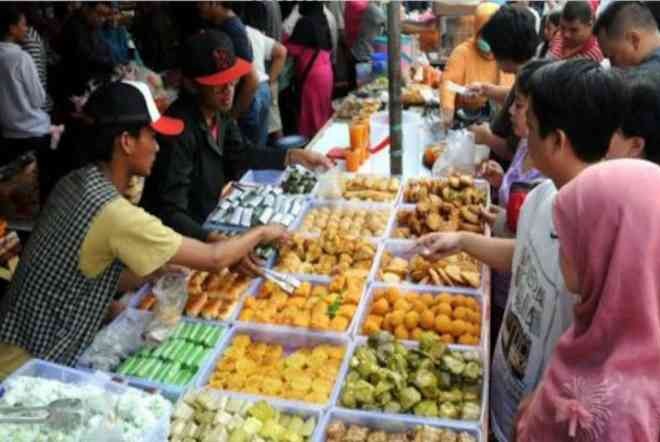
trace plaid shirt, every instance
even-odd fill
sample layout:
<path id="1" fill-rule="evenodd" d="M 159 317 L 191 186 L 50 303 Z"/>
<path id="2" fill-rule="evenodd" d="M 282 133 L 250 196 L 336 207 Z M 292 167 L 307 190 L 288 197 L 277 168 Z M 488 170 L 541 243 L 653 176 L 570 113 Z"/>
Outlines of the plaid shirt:
<path id="1" fill-rule="evenodd" d="M 0 312 L 0 341 L 20 346 L 36 357 L 72 366 L 86 347 L 90 345 L 98 330 L 116 291 L 123 265 L 117 260 L 96 278 L 90 279 L 84 276 L 79 269 L 79 260 L 81 247 L 94 218 L 108 202 L 120 196 L 113 184 L 105 178 L 96 166 L 88 166 L 73 172 L 61 180 L 53 192 L 27 245 Z"/>

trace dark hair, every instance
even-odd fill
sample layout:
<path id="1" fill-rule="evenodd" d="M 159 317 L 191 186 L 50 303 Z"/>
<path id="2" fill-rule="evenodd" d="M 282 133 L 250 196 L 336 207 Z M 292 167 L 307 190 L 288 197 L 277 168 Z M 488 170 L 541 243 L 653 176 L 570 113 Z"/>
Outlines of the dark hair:
<path id="1" fill-rule="evenodd" d="M 599 16 L 594 27 L 594 35 L 603 31 L 610 37 L 621 38 L 627 29 L 634 28 L 639 28 L 651 31 L 657 31 L 657 25 L 654 17 L 650 10 L 644 3 L 637 1 L 627 2 L 615 2 L 609 5 Z"/>
<path id="2" fill-rule="evenodd" d="M 481 37 L 489 44 L 494 55 L 497 60 L 504 60 L 522 64 L 531 59 L 534 55 L 539 42 L 539 37 L 536 31 L 534 15 L 526 8 L 503 6 L 494 14 L 481 30 Z"/>
<path id="3" fill-rule="evenodd" d="M 116 138 L 125 132 L 129 133 L 133 137 L 139 137 L 141 129 L 146 125 L 125 125 L 114 125 L 102 126 L 92 125 L 87 128 L 86 141 L 90 147 L 87 152 L 86 159 L 88 163 L 101 161 L 108 162 L 112 160 L 114 150 L 114 146 Z"/>
<path id="4" fill-rule="evenodd" d="M 547 59 L 535 59 L 525 64 L 518 72 L 516 79 L 515 86 L 514 84 L 515 91 L 520 93 L 526 96 L 530 96 L 530 81 L 534 73 L 541 68 L 553 62 L 553 60 Z"/>
<path id="5" fill-rule="evenodd" d="M 0 36 L 3 40 L 9 32 L 10 27 L 18 24 L 20 20 L 23 15 L 18 9 L 12 6 L 6 6 L 2 5 L 4 6 L 0 6 Z"/>
<path id="6" fill-rule="evenodd" d="M 548 21 L 552 23 L 553 25 L 558 26 L 559 26 L 561 17 L 561 11 L 553 11 L 543 17 L 544 21 L 544 23 Z"/>
<path id="7" fill-rule="evenodd" d="M 617 71 L 604 68 L 592 60 L 580 59 L 570 60 L 552 63 L 538 70 L 533 74 L 529 84 L 530 105 L 538 119 L 540 136 L 544 138 L 556 130 L 562 130 L 571 142 L 575 155 L 584 162 L 591 163 L 601 160 L 607 153 L 612 135 L 621 126 L 626 100 L 625 84 Z"/>
<path id="8" fill-rule="evenodd" d="M 659 82 L 637 76 L 631 79 L 632 83 L 629 87 L 627 102 L 623 119 L 621 126 L 621 131 L 625 137 L 641 137 L 645 140 L 644 153 L 645 160 L 646 159 L 660 165 L 660 131 L 658 128 L 658 121 L 660 121 L 660 95 Z"/>
<path id="9" fill-rule="evenodd" d="M 561 19 L 562 19 L 568 22 L 572 22 L 578 20 L 584 25 L 591 23 L 594 17 L 592 8 L 589 2 L 585 0 L 571 0 L 566 3 L 561 13 Z"/>

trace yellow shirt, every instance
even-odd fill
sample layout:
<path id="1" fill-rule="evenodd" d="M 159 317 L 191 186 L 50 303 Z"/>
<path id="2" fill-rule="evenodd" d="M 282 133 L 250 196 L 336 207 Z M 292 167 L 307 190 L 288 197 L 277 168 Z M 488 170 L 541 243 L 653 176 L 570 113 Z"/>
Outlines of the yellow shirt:
<path id="1" fill-rule="evenodd" d="M 171 229 L 163 225 L 159 219 L 149 214 L 142 209 L 133 205 L 126 198 L 120 197 L 109 202 L 98 214 L 94 219 L 80 250 L 80 270 L 86 277 L 93 278 L 102 273 L 117 258 L 123 263 L 136 275 L 142 277 L 154 272 L 169 261 L 178 251 L 183 237 Z"/>

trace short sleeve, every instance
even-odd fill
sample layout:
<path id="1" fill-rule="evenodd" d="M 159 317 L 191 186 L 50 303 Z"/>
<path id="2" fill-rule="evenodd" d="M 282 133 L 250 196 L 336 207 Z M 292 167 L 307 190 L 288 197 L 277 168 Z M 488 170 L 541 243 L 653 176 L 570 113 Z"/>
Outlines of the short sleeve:
<path id="1" fill-rule="evenodd" d="M 269 61 L 272 60 L 272 54 L 275 44 L 275 40 L 271 38 L 264 34 L 260 34 L 263 40 L 264 50 L 264 56 L 265 60 Z"/>
<path id="2" fill-rule="evenodd" d="M 94 220 L 81 249 L 80 264 L 81 271 L 88 277 L 93 277 L 99 274 L 116 259 L 120 261 L 134 273 L 139 276 L 145 276 L 153 272 L 171 260 L 180 248 L 183 237 L 171 229 L 163 225 L 159 219 L 149 214 L 142 209 L 133 205 L 124 198 L 118 198 L 107 204 Z"/>

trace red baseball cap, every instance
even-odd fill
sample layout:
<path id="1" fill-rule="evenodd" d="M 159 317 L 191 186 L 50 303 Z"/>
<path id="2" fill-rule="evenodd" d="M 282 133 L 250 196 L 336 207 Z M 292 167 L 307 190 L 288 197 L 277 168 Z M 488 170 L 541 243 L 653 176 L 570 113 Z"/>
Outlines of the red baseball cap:
<path id="1" fill-rule="evenodd" d="M 246 60 L 236 57 L 232 41 L 225 33 L 214 30 L 204 30 L 187 39 L 183 46 L 181 56 L 181 64 L 183 76 L 194 79 L 199 84 L 211 86 L 223 85 L 240 78 L 250 72 L 252 65 Z"/>
<path id="2" fill-rule="evenodd" d="M 185 125 L 182 120 L 161 115 L 159 112 L 150 90 L 146 83 L 134 81 L 120 81 L 108 85 L 96 91 L 90 98 L 88 105 L 96 123 L 100 125 L 125 124 L 142 124 L 150 126 L 153 130 L 160 134 L 172 136 L 182 134 Z"/>

